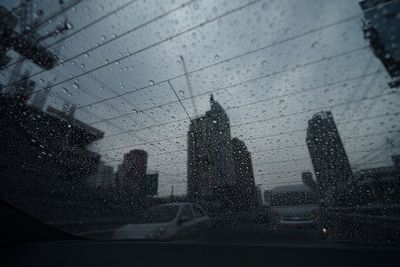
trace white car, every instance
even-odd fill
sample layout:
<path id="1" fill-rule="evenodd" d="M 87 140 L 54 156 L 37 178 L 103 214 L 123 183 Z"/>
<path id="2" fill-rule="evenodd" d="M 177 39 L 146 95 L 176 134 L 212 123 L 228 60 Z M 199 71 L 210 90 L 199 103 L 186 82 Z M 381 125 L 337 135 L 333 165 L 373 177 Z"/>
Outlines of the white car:
<path id="1" fill-rule="evenodd" d="M 168 203 L 152 208 L 139 217 L 139 223 L 125 225 L 116 230 L 114 234 L 114 239 L 179 239 L 191 237 L 198 235 L 202 231 L 210 227 L 210 218 L 201 206 L 193 203 Z"/>

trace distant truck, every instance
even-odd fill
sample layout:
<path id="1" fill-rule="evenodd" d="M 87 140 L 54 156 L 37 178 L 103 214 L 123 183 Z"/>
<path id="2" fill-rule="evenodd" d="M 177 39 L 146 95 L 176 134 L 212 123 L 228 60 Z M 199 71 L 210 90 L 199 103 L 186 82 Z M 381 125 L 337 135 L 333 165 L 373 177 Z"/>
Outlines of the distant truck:
<path id="1" fill-rule="evenodd" d="M 308 186 L 301 184 L 297 185 L 291 185 L 275 187 L 265 195 L 265 200 L 269 211 L 271 223 L 273 229 L 293 229 L 304 230 L 308 229 L 313 230 L 318 230 L 318 217 L 319 207 L 316 196 Z"/>

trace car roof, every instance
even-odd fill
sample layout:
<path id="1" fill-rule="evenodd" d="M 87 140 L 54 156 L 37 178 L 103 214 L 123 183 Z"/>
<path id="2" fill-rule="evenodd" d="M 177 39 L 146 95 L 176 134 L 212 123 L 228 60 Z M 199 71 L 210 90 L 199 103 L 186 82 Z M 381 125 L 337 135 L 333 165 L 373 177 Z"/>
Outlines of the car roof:
<path id="1" fill-rule="evenodd" d="M 181 206 L 188 205 L 192 205 L 195 203 L 187 202 L 171 202 L 173 203 L 168 203 L 160 205 L 161 206 Z"/>
<path id="2" fill-rule="evenodd" d="M 309 187 L 303 184 L 296 184 L 294 185 L 290 185 L 280 186 L 276 187 L 271 190 L 272 193 L 292 192 L 310 192 L 311 190 Z"/>

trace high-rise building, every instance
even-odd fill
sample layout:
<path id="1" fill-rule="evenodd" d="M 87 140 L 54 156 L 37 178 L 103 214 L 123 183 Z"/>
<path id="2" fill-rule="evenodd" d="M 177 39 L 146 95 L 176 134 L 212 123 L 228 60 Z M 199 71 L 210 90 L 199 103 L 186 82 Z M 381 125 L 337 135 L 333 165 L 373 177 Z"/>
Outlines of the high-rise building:
<path id="1" fill-rule="evenodd" d="M 120 170 L 124 170 L 122 174 L 118 176 L 120 189 L 125 192 L 129 194 L 138 195 L 142 194 L 141 190 L 141 181 L 146 174 L 147 164 L 148 155 L 146 151 L 142 150 L 133 150 L 124 155 L 123 161 Z"/>
<path id="2" fill-rule="evenodd" d="M 353 175 L 350 164 L 348 159 L 342 142 L 331 112 L 330 111 L 326 111 L 315 114 L 308 122 L 308 125 L 306 141 L 316 177 L 317 183 L 317 189 L 319 193 L 319 198 L 327 204 L 331 204 L 336 203 L 336 198 L 339 191 L 343 190 L 347 182 L 352 179 Z"/>
<path id="3" fill-rule="evenodd" d="M 188 197 L 193 199 L 198 198 L 202 198 L 213 197 L 216 189 L 234 185 L 235 180 L 231 157 L 232 153 L 232 149 L 230 128 L 230 124 L 228 116 L 219 103 L 215 101 L 211 94 L 210 99 L 211 108 L 204 116 L 193 119 L 190 125 L 188 135 Z"/>
<path id="4" fill-rule="evenodd" d="M 101 155 L 87 149 L 92 142 L 99 140 L 104 136 L 103 132 L 85 123 L 54 108 L 45 112 L 31 106 L 21 104 L 20 100 L 0 94 L 0 112 L 3 116 L 0 122 L 0 164 L 1 168 L 0 183 L 0 198 L 8 203 L 18 205 L 20 209 L 46 221 L 53 220 L 55 216 L 62 218 L 68 217 L 66 210 L 80 209 L 81 205 L 73 206 L 77 203 L 84 203 L 98 200 L 87 185 L 87 181 L 97 172 Z M 44 203 L 49 203 L 48 209 L 43 213 L 35 209 Z M 59 206 L 64 204 L 66 209 Z M 50 205 L 54 202 L 58 205 Z"/>
<path id="5" fill-rule="evenodd" d="M 389 75 L 391 76 L 392 80 L 389 84 L 389 86 L 394 87 L 400 86 L 400 52 L 398 46 L 400 42 L 400 21 L 398 18 L 400 11 L 400 1 L 384 0 L 364 0 L 360 2 L 360 6 L 364 14 L 363 27 L 364 37 L 369 40 L 373 52 L 377 58 L 381 61 Z"/>
<path id="6" fill-rule="evenodd" d="M 244 142 L 239 139 L 235 137 L 231 140 L 232 146 L 232 157 L 234 170 L 235 180 L 235 186 L 237 190 L 237 195 L 238 205 L 243 208 L 248 208 L 255 207 L 256 203 L 256 196 L 255 183 L 253 169 L 252 164 L 251 155 L 246 146 Z"/>
<path id="7" fill-rule="evenodd" d="M 395 154 L 397 155 L 392 155 L 392 160 L 395 167 L 399 170 L 400 170 L 400 154 Z"/>
<path id="8" fill-rule="evenodd" d="M 140 184 L 141 190 L 146 196 L 153 196 L 157 195 L 158 189 L 158 182 L 159 174 L 157 173 L 152 173 L 150 174 L 146 174 L 146 176 L 144 176 Z"/>

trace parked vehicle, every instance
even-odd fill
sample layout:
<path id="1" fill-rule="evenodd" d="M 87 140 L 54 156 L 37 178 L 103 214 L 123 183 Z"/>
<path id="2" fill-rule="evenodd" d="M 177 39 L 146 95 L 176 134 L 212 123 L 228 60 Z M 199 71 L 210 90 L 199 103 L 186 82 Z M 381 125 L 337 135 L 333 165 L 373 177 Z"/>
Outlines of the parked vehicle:
<path id="1" fill-rule="evenodd" d="M 143 214 L 139 219 L 137 223 L 125 225 L 116 230 L 114 234 L 114 239 L 182 239 L 196 236 L 210 227 L 211 223 L 208 215 L 202 207 L 193 203 L 168 203 L 152 208 Z"/>
<path id="2" fill-rule="evenodd" d="M 279 186 L 271 190 L 269 197 L 266 201 L 269 208 L 271 219 L 271 224 L 274 229 L 317 229 L 317 223 L 319 207 L 315 196 L 308 186 L 302 185 L 289 185 L 287 186 Z"/>

